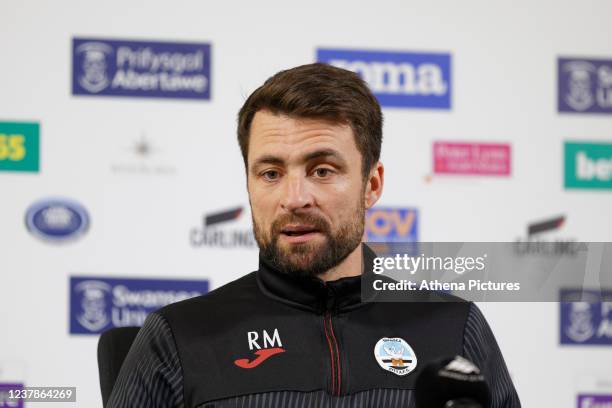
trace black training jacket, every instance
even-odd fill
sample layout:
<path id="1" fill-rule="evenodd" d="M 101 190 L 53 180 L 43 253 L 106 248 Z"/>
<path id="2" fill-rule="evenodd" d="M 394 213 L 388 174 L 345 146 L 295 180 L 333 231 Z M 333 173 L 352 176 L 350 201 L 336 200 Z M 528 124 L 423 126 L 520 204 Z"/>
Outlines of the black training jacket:
<path id="1" fill-rule="evenodd" d="M 317 278 L 299 279 L 281 273 L 260 260 L 258 270 L 202 296 L 169 305 L 150 315 L 138 335 L 122 367 L 107 407 L 189 407 L 212 408 L 241 407 L 414 407 L 414 382 L 422 368 L 430 361 L 461 354 L 480 367 L 491 388 L 493 408 L 519 408 L 520 403 L 499 348 L 485 319 L 475 304 L 468 302 L 414 302 L 392 303 L 361 302 L 361 277 L 349 277 L 326 283 Z M 381 340 L 400 338 L 412 349 L 416 368 L 404 376 L 383 367 L 404 367 L 408 358 L 377 360 L 374 349 Z M 364 257 L 372 256 L 365 246 Z"/>

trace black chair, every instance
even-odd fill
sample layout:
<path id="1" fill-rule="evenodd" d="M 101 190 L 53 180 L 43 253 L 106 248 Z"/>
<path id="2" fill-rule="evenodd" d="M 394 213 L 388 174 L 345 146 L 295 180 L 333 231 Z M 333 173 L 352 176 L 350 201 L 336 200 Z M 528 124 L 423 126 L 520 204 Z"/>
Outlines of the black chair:
<path id="1" fill-rule="evenodd" d="M 138 327 L 121 327 L 119 328 L 112 328 L 101 334 L 99 339 L 97 352 L 100 384 L 103 402 L 103 406 L 106 406 L 116 380 L 123 362 L 140 328 Z"/>

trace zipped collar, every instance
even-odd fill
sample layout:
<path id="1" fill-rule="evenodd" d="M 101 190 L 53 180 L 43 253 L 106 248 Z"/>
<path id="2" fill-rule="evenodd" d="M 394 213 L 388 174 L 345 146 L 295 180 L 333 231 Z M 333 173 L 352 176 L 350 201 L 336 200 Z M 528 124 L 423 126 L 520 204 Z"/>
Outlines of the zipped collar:
<path id="1" fill-rule="evenodd" d="M 295 277 L 279 271 L 271 266 L 259 255 L 259 268 L 256 274 L 258 283 L 264 294 L 286 304 L 320 314 L 327 312 L 334 313 L 351 310 L 364 305 L 361 298 L 362 277 L 371 277 L 373 260 L 376 255 L 367 245 L 362 245 L 363 260 L 362 265 L 362 275 L 341 278 L 337 280 L 326 282 L 317 277 Z"/>

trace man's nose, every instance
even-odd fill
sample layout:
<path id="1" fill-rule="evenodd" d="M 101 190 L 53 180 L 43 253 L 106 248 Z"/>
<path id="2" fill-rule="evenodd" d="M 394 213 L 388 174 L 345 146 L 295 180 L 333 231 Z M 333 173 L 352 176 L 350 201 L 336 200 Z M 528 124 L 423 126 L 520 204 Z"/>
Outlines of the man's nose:
<path id="1" fill-rule="evenodd" d="M 303 208 L 308 208 L 312 206 L 313 202 L 313 197 L 307 185 L 305 178 L 299 175 L 295 174 L 286 177 L 285 184 L 282 194 L 281 203 L 282 208 L 287 211 L 294 211 Z"/>

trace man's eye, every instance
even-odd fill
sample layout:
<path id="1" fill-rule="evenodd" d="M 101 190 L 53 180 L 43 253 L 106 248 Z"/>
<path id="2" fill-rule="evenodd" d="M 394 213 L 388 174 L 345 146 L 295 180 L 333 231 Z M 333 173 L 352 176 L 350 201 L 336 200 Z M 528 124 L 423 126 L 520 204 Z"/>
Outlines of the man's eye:
<path id="1" fill-rule="evenodd" d="M 328 168 L 317 168 L 314 172 L 315 175 L 320 178 L 324 178 L 329 176 L 332 174 L 332 170 Z"/>
<path id="2" fill-rule="evenodd" d="M 262 177 L 267 180 L 269 181 L 277 179 L 279 175 L 279 172 L 275 170 L 269 170 L 262 173 Z"/>

